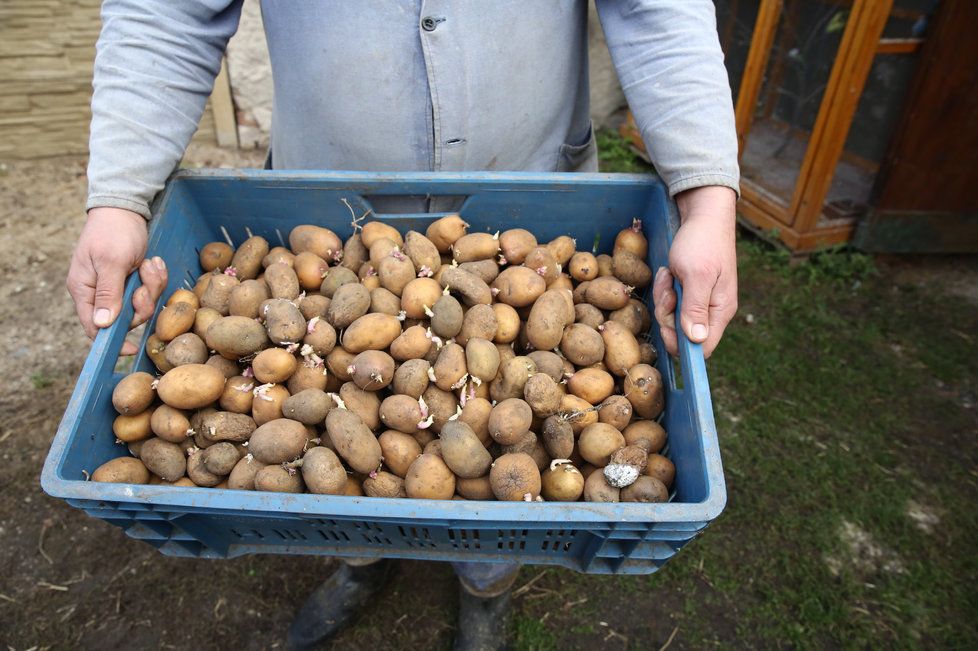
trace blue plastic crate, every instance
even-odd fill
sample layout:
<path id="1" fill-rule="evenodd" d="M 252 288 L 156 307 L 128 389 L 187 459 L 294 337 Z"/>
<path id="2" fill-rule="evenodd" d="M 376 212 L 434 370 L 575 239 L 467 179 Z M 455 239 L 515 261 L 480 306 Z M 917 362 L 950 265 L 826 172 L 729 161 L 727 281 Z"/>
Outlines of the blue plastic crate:
<path id="1" fill-rule="evenodd" d="M 669 453 L 678 470 L 672 501 L 663 504 L 523 503 L 364 498 L 86 482 L 85 473 L 128 451 L 113 441 L 111 391 L 123 375 L 113 372 L 132 312 L 130 298 L 139 280 L 134 276 L 127 285 L 123 313 L 112 328 L 100 333 L 92 347 L 46 461 L 41 480 L 45 491 L 174 556 L 226 558 L 253 553 L 276 553 L 373 556 L 435 560 L 504 561 L 558 565 L 589 573 L 652 573 L 660 567 L 724 509 L 726 494 L 702 349 L 680 335 L 679 378 L 672 362 L 665 354 L 657 361 L 668 390 L 663 423 L 669 434 Z M 164 258 L 171 272 L 167 294 L 194 281 L 199 273 L 198 250 L 206 242 L 224 239 L 223 227 L 237 245 L 252 231 L 279 245 L 293 226 L 306 222 L 327 226 L 345 238 L 352 232 L 349 204 L 358 216 L 371 207 L 371 198 L 386 195 L 454 197 L 465 201 L 459 212 L 475 232 L 525 227 L 543 241 L 568 233 L 586 250 L 598 236 L 599 250 L 608 252 L 618 231 L 640 217 L 650 244 L 649 265 L 654 269 L 666 264 L 668 249 L 678 224 L 676 209 L 658 178 L 639 175 L 501 173 L 347 173 L 252 171 L 182 171 L 171 180 L 156 207 L 148 252 Z M 373 215 L 402 230 L 422 230 L 445 213 Z M 156 372 L 150 360 L 140 352 L 135 369 Z M 658 350 L 664 350 L 656 327 L 651 337 Z"/>

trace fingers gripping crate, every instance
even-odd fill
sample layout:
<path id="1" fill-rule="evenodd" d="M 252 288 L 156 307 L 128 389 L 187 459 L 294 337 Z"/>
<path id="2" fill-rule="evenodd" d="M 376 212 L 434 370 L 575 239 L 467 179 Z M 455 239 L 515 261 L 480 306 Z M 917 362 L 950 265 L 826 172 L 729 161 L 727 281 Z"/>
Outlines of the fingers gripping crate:
<path id="1" fill-rule="evenodd" d="M 726 495 L 704 361 L 701 348 L 679 335 L 678 369 L 664 353 L 656 363 L 665 381 L 666 407 L 661 421 L 669 434 L 669 455 L 678 470 L 673 494 L 669 503 L 551 503 L 444 501 L 313 495 L 88 482 L 85 477 L 101 464 L 127 452 L 113 438 L 111 392 L 123 375 L 113 371 L 132 315 L 131 298 L 139 279 L 134 276 L 127 285 L 123 312 L 114 326 L 98 335 L 79 378 L 41 475 L 44 490 L 172 556 L 226 558 L 253 553 L 319 554 L 352 557 L 375 556 L 436 560 L 483 560 L 558 565 L 590 573 L 651 573 L 659 568 L 724 509 Z M 206 242 L 228 238 L 238 245 L 251 233 L 264 236 L 272 246 L 282 244 L 293 226 L 307 222 L 329 227 L 345 238 L 353 231 L 352 220 L 368 212 L 402 231 L 424 229 L 446 213 L 385 214 L 376 210 L 394 197 L 415 197 L 419 205 L 454 204 L 472 232 L 527 228 L 542 242 L 567 233 L 578 240 L 578 249 L 610 252 L 616 233 L 639 217 L 650 244 L 648 263 L 653 270 L 667 264 L 669 246 L 678 223 L 675 207 L 657 178 L 637 175 L 503 173 L 308 173 L 260 171 L 183 171 L 171 180 L 156 206 L 148 254 L 162 256 L 171 272 L 166 294 L 193 283 L 200 271 L 197 252 Z M 143 351 L 135 360 L 135 370 L 156 371 Z M 658 350 L 664 350 L 655 324 L 650 338 Z"/>

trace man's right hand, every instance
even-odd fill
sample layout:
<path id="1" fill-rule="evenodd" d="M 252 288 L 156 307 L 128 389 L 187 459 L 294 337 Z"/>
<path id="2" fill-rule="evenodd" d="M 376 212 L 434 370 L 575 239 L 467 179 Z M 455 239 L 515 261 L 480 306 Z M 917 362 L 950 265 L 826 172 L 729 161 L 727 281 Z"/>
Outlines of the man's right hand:
<path id="1" fill-rule="evenodd" d="M 142 284 L 133 295 L 134 317 L 130 327 L 137 327 L 152 316 L 156 303 L 167 283 L 167 272 L 163 260 L 158 257 L 144 260 L 148 238 L 146 222 L 139 214 L 123 209 L 103 207 L 89 210 L 87 220 L 73 254 L 67 277 L 67 288 L 74 302 L 79 319 L 85 332 L 93 340 L 99 329 L 110 326 L 120 314 L 126 277 L 138 268 Z M 126 341 L 121 352 L 125 355 L 136 353 L 136 347 Z"/>

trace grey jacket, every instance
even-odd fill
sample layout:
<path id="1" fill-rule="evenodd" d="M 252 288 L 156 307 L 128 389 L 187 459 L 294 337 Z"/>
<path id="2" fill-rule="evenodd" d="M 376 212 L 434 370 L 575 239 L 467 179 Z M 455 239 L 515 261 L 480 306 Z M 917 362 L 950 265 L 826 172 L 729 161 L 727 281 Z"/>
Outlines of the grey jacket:
<path id="1" fill-rule="evenodd" d="M 587 67 L 586 0 L 418 0 L 398 2 L 292 1 L 262 0 L 262 10 L 274 80 L 272 159 L 275 169 L 420 170 L 594 171 L 598 162 L 589 116 Z M 88 208 L 105 206 L 125 208 L 149 217 L 148 206 L 180 160 L 202 114 L 227 43 L 237 27 L 242 0 L 107 0 L 102 7 L 103 28 L 97 45 L 90 145 Z M 655 166 L 673 194 L 698 186 L 720 185 L 738 189 L 737 147 L 730 90 L 716 31 L 712 0 L 597 0 L 598 12 L 622 86 Z"/>

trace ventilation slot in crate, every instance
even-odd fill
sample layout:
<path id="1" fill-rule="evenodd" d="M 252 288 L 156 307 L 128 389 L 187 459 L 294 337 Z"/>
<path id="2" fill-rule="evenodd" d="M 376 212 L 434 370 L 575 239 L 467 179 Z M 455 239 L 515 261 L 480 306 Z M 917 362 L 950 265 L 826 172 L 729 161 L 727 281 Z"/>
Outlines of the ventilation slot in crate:
<path id="1" fill-rule="evenodd" d="M 480 531 L 474 529 L 470 530 L 464 529 L 448 529 L 447 531 L 449 540 L 451 541 L 453 547 L 457 549 L 476 550 L 482 549 L 480 538 Z"/>
<path id="2" fill-rule="evenodd" d="M 526 544 L 527 530 L 497 530 L 498 539 L 497 542 L 497 549 L 502 550 L 525 550 Z"/>

